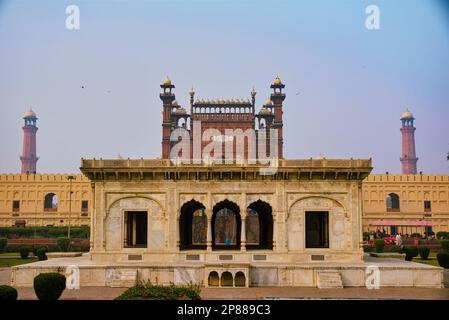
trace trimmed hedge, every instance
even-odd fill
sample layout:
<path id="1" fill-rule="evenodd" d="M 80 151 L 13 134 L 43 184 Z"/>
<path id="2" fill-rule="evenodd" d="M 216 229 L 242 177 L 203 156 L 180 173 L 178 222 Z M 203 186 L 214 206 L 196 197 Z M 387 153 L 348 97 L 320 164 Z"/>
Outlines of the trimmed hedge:
<path id="1" fill-rule="evenodd" d="M 382 239 L 377 239 L 374 241 L 375 249 L 376 247 L 376 252 L 380 253 L 384 251 L 383 250 L 385 246 L 385 241 Z"/>
<path id="2" fill-rule="evenodd" d="M 12 301 L 17 300 L 18 294 L 16 289 L 10 286 L 6 285 L 0 285 L 0 301 Z"/>
<path id="3" fill-rule="evenodd" d="M 57 239 L 57 244 L 58 246 L 62 252 L 68 252 L 69 248 L 70 248 L 70 244 L 71 240 L 69 238 L 65 237 L 61 237 Z"/>
<path id="4" fill-rule="evenodd" d="M 445 253 L 449 253 L 449 240 L 442 240 L 440 241 L 441 247 L 441 252 Z"/>
<path id="5" fill-rule="evenodd" d="M 39 300 L 58 300 L 62 293 L 66 287 L 66 278 L 64 275 L 57 273 L 42 273 L 34 278 L 34 290 Z"/>
<path id="6" fill-rule="evenodd" d="M 19 252 L 22 259 L 27 259 L 29 256 L 30 251 L 31 251 L 30 247 L 26 246 L 22 246 L 19 248 Z"/>
<path id="7" fill-rule="evenodd" d="M 419 255 L 423 260 L 427 260 L 430 253 L 430 249 L 426 247 L 418 247 L 418 251 Z"/>
<path id="8" fill-rule="evenodd" d="M 89 252 L 90 247 L 88 243 L 86 244 L 82 244 L 75 242 L 76 243 L 70 245 L 69 252 Z M 35 246 L 30 246 L 30 248 L 37 248 L 34 250 L 36 250 L 41 247 L 42 247 L 46 248 L 47 252 L 61 252 L 60 248 L 56 245 L 37 245 Z M 19 252 L 19 248 L 23 245 L 14 244 L 10 244 L 6 246 L 5 252 Z"/>
<path id="9" fill-rule="evenodd" d="M 440 231 L 436 233 L 436 238 L 439 239 L 449 239 L 449 232 L 444 231 Z"/>
<path id="10" fill-rule="evenodd" d="M 0 227 L 0 237 L 5 237 L 10 239 L 19 238 L 33 238 L 35 233 L 37 238 L 55 238 L 67 236 L 68 232 L 68 227 L 35 227 L 30 226 L 26 227 Z M 81 227 L 71 227 L 71 237 L 74 238 L 85 239 L 89 239 L 90 233 L 90 226 L 83 226 Z"/>
<path id="11" fill-rule="evenodd" d="M 374 251 L 374 247 L 373 249 L 370 245 L 363 245 L 363 251 L 367 253 L 372 252 Z"/>
<path id="12" fill-rule="evenodd" d="M 3 253 L 4 252 L 7 245 L 7 238 L 3 237 L 1 237 L 0 240 L 0 253 Z"/>
<path id="13" fill-rule="evenodd" d="M 438 253 L 437 255 L 437 259 L 440 266 L 446 269 L 449 269 L 449 253 Z"/>
<path id="14" fill-rule="evenodd" d="M 201 300 L 200 294 L 201 288 L 199 285 L 177 286 L 173 284 L 168 286 L 158 285 L 154 285 L 149 282 L 139 284 L 127 290 L 114 300 Z"/>
<path id="15" fill-rule="evenodd" d="M 412 261 L 413 258 L 417 256 L 418 256 L 418 248 L 416 247 L 404 247 L 403 252 L 404 253 L 406 254 L 405 260 L 408 261 Z"/>
<path id="16" fill-rule="evenodd" d="M 47 252 L 46 248 L 45 247 L 41 247 L 36 250 L 36 256 L 37 256 L 39 261 L 47 260 L 46 252 Z"/>

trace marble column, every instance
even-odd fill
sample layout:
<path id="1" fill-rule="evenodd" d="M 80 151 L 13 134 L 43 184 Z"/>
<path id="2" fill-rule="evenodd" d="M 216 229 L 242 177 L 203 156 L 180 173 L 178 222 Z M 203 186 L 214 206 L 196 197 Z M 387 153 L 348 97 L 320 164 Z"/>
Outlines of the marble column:
<path id="1" fill-rule="evenodd" d="M 241 218 L 241 249 L 240 247 L 241 252 L 246 252 L 246 215 L 242 215 Z"/>
<path id="2" fill-rule="evenodd" d="M 207 218 L 207 251 L 210 252 L 212 251 L 212 217 L 208 215 Z"/>

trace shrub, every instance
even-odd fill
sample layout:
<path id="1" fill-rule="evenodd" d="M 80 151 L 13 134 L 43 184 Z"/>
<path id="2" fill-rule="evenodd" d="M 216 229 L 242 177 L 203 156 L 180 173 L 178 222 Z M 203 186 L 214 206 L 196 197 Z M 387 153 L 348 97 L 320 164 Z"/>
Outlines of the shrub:
<path id="1" fill-rule="evenodd" d="M 69 250 L 70 244 L 70 239 L 66 237 L 61 237 L 57 239 L 57 244 L 59 248 L 62 252 L 67 252 Z"/>
<path id="2" fill-rule="evenodd" d="M 413 261 L 411 260 L 418 255 L 418 248 L 416 247 L 405 247 L 403 253 L 404 251 L 406 255 L 405 260 L 409 261 Z"/>
<path id="3" fill-rule="evenodd" d="M 385 248 L 385 241 L 382 239 L 376 239 L 374 243 L 375 244 L 376 252 L 380 253 L 381 251 L 382 253 L 384 246 Z"/>
<path id="4" fill-rule="evenodd" d="M 441 240 L 440 242 L 441 248 L 441 252 L 444 253 L 449 253 L 449 240 Z"/>
<path id="5" fill-rule="evenodd" d="M 37 238 L 51 238 L 64 237 L 67 233 L 67 227 L 56 227 L 46 226 L 44 227 L 0 227 L 0 237 L 13 238 L 28 238 L 33 237 L 35 232 Z M 83 226 L 79 227 L 73 227 L 71 231 L 73 238 L 77 238 L 88 239 L 90 231 L 89 226 Z"/>
<path id="6" fill-rule="evenodd" d="M 39 248 L 38 248 L 36 252 L 36 256 L 37 256 L 39 261 L 47 260 L 47 256 L 46 255 L 47 249 L 45 247 L 41 247 Z"/>
<path id="7" fill-rule="evenodd" d="M 1 237 L 0 240 L 0 253 L 4 252 L 5 249 L 7 245 L 7 238 L 3 237 Z"/>
<path id="8" fill-rule="evenodd" d="M 373 248 L 369 245 L 363 245 L 363 251 L 366 252 L 372 252 L 373 250 Z"/>
<path id="9" fill-rule="evenodd" d="M 446 269 L 449 269 L 449 253 L 438 253 L 437 255 L 437 259 L 440 266 Z"/>
<path id="10" fill-rule="evenodd" d="M 394 245 L 388 245 L 390 246 L 385 246 L 383 250 L 384 252 L 388 252 L 397 253 L 401 252 L 402 248 L 400 246 Z"/>
<path id="11" fill-rule="evenodd" d="M 39 300 L 58 300 L 62 293 L 66 287 L 66 279 L 64 275 L 57 273 L 42 273 L 34 278 L 34 290 Z"/>
<path id="12" fill-rule="evenodd" d="M 26 246 L 22 246 L 19 248 L 19 252 L 22 259 L 27 259 L 29 255 L 30 251 L 30 247 Z"/>
<path id="13" fill-rule="evenodd" d="M 18 294 L 16 289 L 10 286 L 6 285 L 0 285 L 0 301 L 8 301 L 17 300 Z"/>
<path id="14" fill-rule="evenodd" d="M 141 283 L 127 290 L 122 294 L 115 300 L 201 300 L 200 294 L 201 288 L 199 285 L 176 286 L 172 284 L 168 286 L 158 285 L 153 285 L 149 283 Z"/>
<path id="15" fill-rule="evenodd" d="M 440 231 L 436 233 L 436 238 L 439 239 L 449 239 L 449 232 L 441 231 Z"/>
<path id="16" fill-rule="evenodd" d="M 420 256 L 423 260 L 427 260 L 430 253 L 430 249 L 426 247 L 418 247 L 418 251 Z"/>

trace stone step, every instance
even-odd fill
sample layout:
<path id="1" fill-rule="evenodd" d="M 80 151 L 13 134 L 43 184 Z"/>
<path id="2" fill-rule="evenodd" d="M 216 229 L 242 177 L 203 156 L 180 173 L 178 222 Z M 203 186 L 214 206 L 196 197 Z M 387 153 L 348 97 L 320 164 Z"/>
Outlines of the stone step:
<path id="1" fill-rule="evenodd" d="M 343 288 L 341 276 L 339 272 L 335 271 L 321 271 L 317 273 L 317 284 L 318 288 Z"/>
<path id="2" fill-rule="evenodd" d="M 111 287 L 132 287 L 136 284 L 137 280 L 137 270 L 114 270 L 112 274 L 111 285 Z"/>

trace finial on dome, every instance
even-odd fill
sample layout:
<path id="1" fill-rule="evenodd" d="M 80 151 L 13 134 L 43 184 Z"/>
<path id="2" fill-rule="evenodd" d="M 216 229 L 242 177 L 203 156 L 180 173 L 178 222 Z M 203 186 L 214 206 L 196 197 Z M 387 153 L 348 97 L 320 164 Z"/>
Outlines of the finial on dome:
<path id="1" fill-rule="evenodd" d="M 273 84 L 276 85 L 282 85 L 281 78 L 280 80 L 279 76 L 275 76 L 277 77 L 275 78 Z"/>
<path id="2" fill-rule="evenodd" d="M 254 87 L 254 85 L 251 91 L 251 95 L 252 97 L 256 96 L 257 93 Z"/>
<path id="3" fill-rule="evenodd" d="M 163 85 L 166 86 L 170 86 L 172 84 L 171 80 L 167 75 L 163 82 Z"/>

